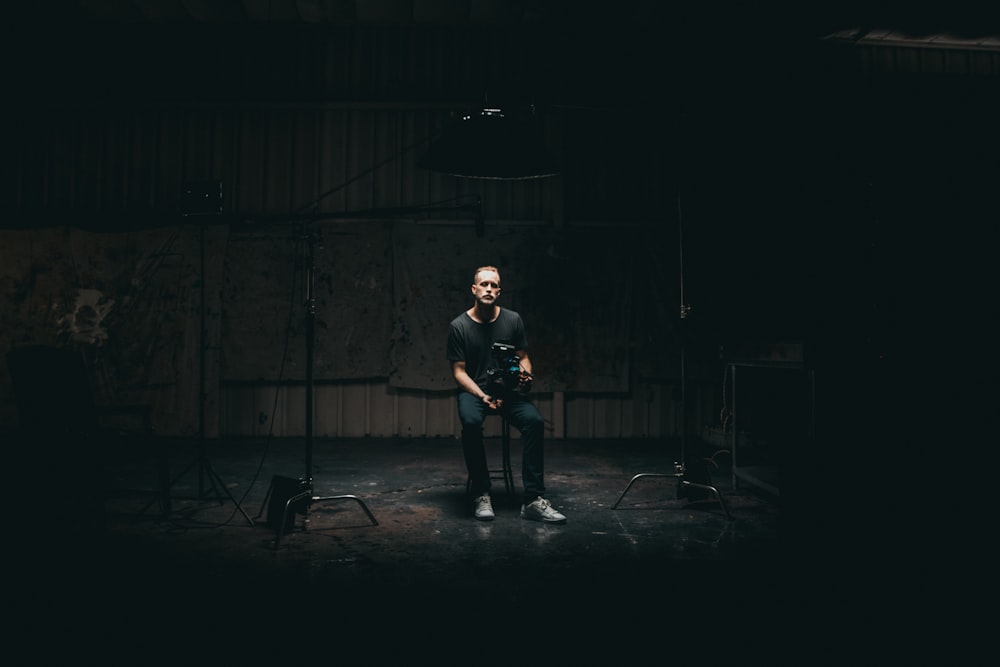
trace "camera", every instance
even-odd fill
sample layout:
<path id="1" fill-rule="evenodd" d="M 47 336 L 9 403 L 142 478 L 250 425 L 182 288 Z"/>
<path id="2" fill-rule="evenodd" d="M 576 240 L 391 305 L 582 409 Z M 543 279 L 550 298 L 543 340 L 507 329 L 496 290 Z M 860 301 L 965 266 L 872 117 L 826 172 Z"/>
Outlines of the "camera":
<path id="1" fill-rule="evenodd" d="M 515 353 L 515 348 L 508 343 L 494 342 L 491 349 L 496 366 L 487 369 L 487 392 L 492 396 L 501 398 L 513 394 L 525 395 L 530 391 L 532 382 L 530 375 L 521 370 L 520 359 Z"/>

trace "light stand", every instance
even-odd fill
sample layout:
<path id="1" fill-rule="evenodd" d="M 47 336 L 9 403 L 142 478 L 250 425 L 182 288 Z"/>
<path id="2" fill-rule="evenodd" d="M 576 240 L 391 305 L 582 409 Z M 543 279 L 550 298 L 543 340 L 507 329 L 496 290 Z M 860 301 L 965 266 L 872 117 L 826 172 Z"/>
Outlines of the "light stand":
<path id="1" fill-rule="evenodd" d="M 289 516 L 301 508 L 302 513 L 307 514 L 310 506 L 318 502 L 349 500 L 357 501 L 373 525 L 379 524 L 363 501 L 355 495 L 347 494 L 321 497 L 314 495 L 312 471 L 313 447 L 313 400 L 314 378 L 315 306 L 314 285 L 316 236 L 311 232 L 307 232 L 308 252 L 308 263 L 305 282 L 306 326 L 306 384 L 305 411 L 306 415 L 305 460 L 305 478 L 299 481 L 299 487 L 304 489 L 284 502 L 280 520 L 277 524 L 274 545 L 275 551 L 279 548 L 281 538 L 289 524 Z M 268 492 L 269 497 L 274 491 L 273 486 Z"/>
<path id="2" fill-rule="evenodd" d="M 314 287 L 316 234 L 309 230 L 305 235 L 308 245 L 308 261 L 305 282 L 306 326 L 306 400 L 305 477 L 299 480 L 275 476 L 265 497 L 261 510 L 261 515 L 265 507 L 269 509 L 268 523 L 276 528 L 276 536 L 273 545 L 275 550 L 279 548 L 282 536 L 291 529 L 290 516 L 295 513 L 308 514 L 309 507 L 314 503 L 326 501 L 353 500 L 359 504 L 373 525 L 379 524 L 363 501 L 355 495 L 345 494 L 323 497 L 314 495 L 312 472 L 313 442 L 314 379 L 315 305 Z M 478 195 L 467 195 L 420 206 L 385 208 L 375 208 L 352 211 L 320 214 L 295 214 L 290 218 L 282 215 L 281 220 L 285 221 L 305 218 L 307 225 L 322 219 L 385 218 L 427 213 L 464 210 L 475 211 L 477 234 L 481 235 L 483 230 L 482 201 Z M 315 208 L 322 199 L 343 187 L 339 186 L 328 191 L 300 211 Z"/>
<path id="3" fill-rule="evenodd" d="M 199 371 L 199 425 L 196 459 L 182 470 L 169 484 L 167 494 L 169 508 L 169 490 L 195 466 L 198 470 L 198 494 L 194 500 L 216 499 L 221 505 L 226 497 L 235 504 L 250 526 L 255 526 L 254 522 L 229 490 L 212 465 L 207 453 L 205 414 L 205 404 L 207 399 L 206 380 L 206 357 L 207 341 L 205 248 L 206 244 L 206 222 L 200 222 L 199 254 L 200 268 L 200 336 Z M 181 196 L 181 213 L 183 217 L 217 215 L 222 211 L 222 188 L 220 180 L 206 183 L 186 183 Z M 219 489 L 225 494 L 220 496 Z"/>
<path id="4" fill-rule="evenodd" d="M 711 492 L 719 502 L 725 512 L 727 519 L 733 520 L 729 510 L 717 488 L 711 485 L 693 482 L 686 478 L 686 374 L 685 370 L 686 358 L 686 335 L 684 324 L 691 307 L 685 303 L 684 291 L 683 248 L 683 226 L 681 214 L 680 199 L 678 194 L 679 283 L 680 289 L 679 333 L 680 341 L 680 414 L 681 454 L 680 461 L 674 463 L 674 473 L 640 473 L 633 476 L 611 508 L 615 510 L 628 491 L 638 479 L 648 477 L 670 477 L 678 479 L 679 490 L 693 487 Z"/>

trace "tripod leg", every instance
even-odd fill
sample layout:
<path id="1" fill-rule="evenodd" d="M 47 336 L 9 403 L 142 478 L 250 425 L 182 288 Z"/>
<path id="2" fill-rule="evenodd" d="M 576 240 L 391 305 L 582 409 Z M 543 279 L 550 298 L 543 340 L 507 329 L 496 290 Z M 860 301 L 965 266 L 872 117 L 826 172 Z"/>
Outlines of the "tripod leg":
<path id="1" fill-rule="evenodd" d="M 313 497 L 313 502 L 332 500 L 354 500 L 359 504 L 368 517 L 372 525 L 378 525 L 378 522 L 365 504 L 360 498 L 354 495 L 346 494 L 348 495 L 341 495 L 325 497 Z"/>
<path id="2" fill-rule="evenodd" d="M 170 478 L 169 473 L 169 458 L 165 446 L 162 444 L 156 453 L 156 461 L 157 489 L 152 499 L 139 510 L 139 516 L 144 515 L 154 503 L 159 502 L 162 517 L 168 517 L 172 511 L 172 499 L 170 493 L 173 483 Z"/>
<path id="3" fill-rule="evenodd" d="M 166 484 L 163 494 L 165 499 L 162 504 L 165 509 L 172 509 L 171 503 L 172 497 L 170 494 L 175 485 L 194 468 L 200 465 L 199 472 L 199 492 L 195 499 L 200 500 L 205 499 L 204 487 L 204 466 L 208 465 L 206 460 L 203 456 L 199 456 L 184 467 L 172 480 L 164 474 L 162 483 Z M 139 514 L 144 514 L 157 499 L 155 498 L 143 508 Z M 212 482 L 213 489 L 214 491 L 214 482 Z"/>
<path id="4" fill-rule="evenodd" d="M 698 488 L 712 492 L 722 507 L 726 515 L 728 520 L 732 521 L 732 517 L 721 493 L 713 486 L 682 480 L 681 484 L 685 486 Z"/>
<path id="5" fill-rule="evenodd" d="M 728 520 L 732 520 L 732 516 L 721 494 L 716 487 L 708 485 L 692 482 L 682 479 L 684 473 L 641 473 L 634 476 L 622 492 L 614 504 L 610 509 L 616 509 L 619 504 L 633 484 L 640 478 L 645 477 L 671 477 L 680 478 L 680 484 L 684 486 L 700 488 L 712 492 L 722 507 Z"/>
<path id="6" fill-rule="evenodd" d="M 676 474 L 654 473 L 641 473 L 636 475 L 631 479 L 614 504 L 610 509 L 616 509 L 618 505 L 631 487 L 639 478 L 646 477 L 676 477 Z"/>
<path id="7" fill-rule="evenodd" d="M 211 464 L 211 463 L 206 460 L 204 464 L 205 468 L 211 480 L 213 480 L 213 487 L 217 483 L 228 497 L 234 504 L 252 528 L 255 524 L 253 519 L 248 515 L 240 504 L 227 488 L 221 478 L 214 469 Z"/>
<path id="8" fill-rule="evenodd" d="M 259 520 L 263 515 L 264 511 L 267 506 L 273 490 L 273 483 L 269 486 L 261 505 L 261 506 L 258 512 L 254 518 Z"/>
<path id="9" fill-rule="evenodd" d="M 290 498 L 286 503 L 282 518 L 274 542 L 274 548 L 276 551 L 279 547 L 281 538 L 285 531 L 291 507 L 294 503 L 308 497 L 310 505 L 316 502 L 335 500 L 354 500 L 359 504 L 373 525 L 378 525 L 377 521 L 363 501 L 355 495 L 343 495 L 324 497 L 311 497 L 311 491 L 306 491 Z"/>
<path id="10" fill-rule="evenodd" d="M 165 509 L 164 516 L 169 514 L 168 510 L 172 510 L 171 499 L 172 501 L 171 491 L 178 481 L 190 471 L 198 462 L 198 459 L 190 463 L 179 473 L 171 480 L 166 476 L 161 484 L 165 482 L 166 486 L 161 492 L 163 499 L 160 505 Z M 158 500 L 155 497 L 141 509 L 139 514 L 142 515 Z"/>

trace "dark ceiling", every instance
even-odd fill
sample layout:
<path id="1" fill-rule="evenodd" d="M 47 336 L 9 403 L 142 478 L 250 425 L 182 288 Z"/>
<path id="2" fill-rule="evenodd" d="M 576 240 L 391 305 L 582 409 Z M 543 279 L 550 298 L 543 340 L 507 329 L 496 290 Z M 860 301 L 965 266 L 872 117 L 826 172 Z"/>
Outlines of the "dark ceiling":
<path id="1" fill-rule="evenodd" d="M 506 25 L 566 27 L 600 26 L 606 29 L 624 25 L 655 27 L 674 24 L 711 36 L 714 28 L 722 36 L 742 36 L 748 39 L 766 40 L 780 37 L 783 31 L 808 37 L 846 29 L 891 29 L 917 37 L 945 33 L 971 38 L 997 34 L 998 21 L 981 9 L 971 11 L 962 2 L 948 2 L 928 9 L 925 3 L 853 0 L 801 3 L 766 3 L 736 2 L 676 3 L 659 0 L 414 0 L 57 0 L 48 2 L 8 4 L 4 11 L 12 25 L 18 21 L 65 22 L 79 25 L 91 22 L 220 23 L 301 23 L 336 26 L 365 25 Z M 969 3 L 984 6 L 991 3 Z"/>
<path id="2" fill-rule="evenodd" d="M 7 87 L 24 99 L 56 98 L 66 101 L 88 97 L 110 101 L 127 90 L 133 99 L 155 85 L 205 99 L 195 82 L 209 80 L 205 73 L 190 72 L 201 63 L 239 62 L 240 72 L 260 79 L 239 85 L 239 94 L 268 90 L 271 98 L 442 103 L 448 96 L 481 97 L 485 88 L 516 87 L 534 102 L 590 106 L 610 99 L 641 96 L 657 105 L 671 69 L 746 82 L 788 67 L 804 69 L 799 53 L 827 38 L 848 43 L 905 44 L 1000 51 L 1000 30 L 984 16 L 953 11 L 927 11 L 903 2 L 743 3 L 674 3 L 657 0 L 600 1 L 590 0 L 56 0 L 8 4 L 5 8 Z M 359 31 L 383 30 L 387 37 L 364 37 L 368 62 L 393 69 L 378 73 L 385 79 L 412 78 L 389 92 L 365 88 L 364 74 L 356 74 L 353 86 L 312 92 L 288 88 L 285 82 L 306 77 L 302 63 L 312 57 L 310 43 Z M 425 64 L 423 78 L 411 76 L 418 66 L 405 58 L 400 44 L 417 32 L 417 50 L 454 49 L 448 71 Z M 371 57 L 375 48 L 396 52 L 384 58 Z M 170 81 L 186 68 L 190 81 Z M 451 38 L 462 33 L 462 43 Z"/>

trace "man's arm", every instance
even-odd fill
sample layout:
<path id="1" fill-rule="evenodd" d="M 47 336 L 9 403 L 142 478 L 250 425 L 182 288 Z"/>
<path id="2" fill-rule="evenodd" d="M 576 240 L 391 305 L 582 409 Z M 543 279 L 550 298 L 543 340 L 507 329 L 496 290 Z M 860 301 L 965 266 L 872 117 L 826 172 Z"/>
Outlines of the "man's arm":
<path id="1" fill-rule="evenodd" d="M 525 392 L 529 391 L 533 383 L 532 363 L 528 355 L 527 350 L 516 350 L 516 354 L 520 360 L 520 368 L 521 372 L 519 388 Z"/>
<path id="2" fill-rule="evenodd" d="M 491 398 L 484 392 L 479 387 L 467 372 L 465 361 L 452 361 L 452 368 L 453 376 L 458 386 L 463 390 L 489 403 Z"/>
<path id="3" fill-rule="evenodd" d="M 522 371 L 531 374 L 532 372 L 532 364 L 529 358 L 526 350 L 517 350 L 515 354 L 519 358 L 520 362 L 520 367 Z"/>

